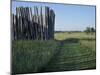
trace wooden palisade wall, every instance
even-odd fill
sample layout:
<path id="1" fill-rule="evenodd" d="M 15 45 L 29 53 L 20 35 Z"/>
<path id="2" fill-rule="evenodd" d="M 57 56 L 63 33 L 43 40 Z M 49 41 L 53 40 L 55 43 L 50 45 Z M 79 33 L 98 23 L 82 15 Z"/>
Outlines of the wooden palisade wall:
<path id="1" fill-rule="evenodd" d="M 31 9 L 33 8 L 27 7 L 16 7 L 16 13 L 14 14 L 12 14 L 12 39 L 15 40 L 36 40 L 34 39 L 39 40 L 47 40 L 54 39 L 54 30 L 55 18 L 55 14 L 53 10 L 48 7 L 47 6 L 38 8 L 37 6 L 34 6 L 34 10 Z"/>

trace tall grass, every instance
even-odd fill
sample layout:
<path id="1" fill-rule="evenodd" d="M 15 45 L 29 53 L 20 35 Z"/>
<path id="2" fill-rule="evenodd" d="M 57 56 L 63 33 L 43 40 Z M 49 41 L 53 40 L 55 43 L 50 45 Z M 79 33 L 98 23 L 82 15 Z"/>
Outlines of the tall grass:
<path id="1" fill-rule="evenodd" d="M 55 51 L 57 44 L 56 42 L 51 40 L 49 41 L 33 41 L 29 40 L 31 41 L 13 41 L 12 54 L 12 71 L 14 74 L 19 73 L 26 73 L 39 72 L 42 68 L 42 67 L 46 65 L 53 56 L 56 50 Z"/>

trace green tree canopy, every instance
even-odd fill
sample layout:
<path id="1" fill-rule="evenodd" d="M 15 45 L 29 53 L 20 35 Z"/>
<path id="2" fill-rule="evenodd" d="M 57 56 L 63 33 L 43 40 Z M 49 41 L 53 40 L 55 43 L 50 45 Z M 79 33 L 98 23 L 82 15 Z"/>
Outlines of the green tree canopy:
<path id="1" fill-rule="evenodd" d="M 92 33 L 96 31 L 94 27 L 87 27 L 86 30 L 83 31 L 87 33 Z"/>

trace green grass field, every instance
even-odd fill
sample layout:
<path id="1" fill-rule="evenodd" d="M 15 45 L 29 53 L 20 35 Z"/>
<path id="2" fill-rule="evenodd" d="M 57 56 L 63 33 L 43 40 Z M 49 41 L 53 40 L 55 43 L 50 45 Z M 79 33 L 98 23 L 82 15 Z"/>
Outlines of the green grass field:
<path id="1" fill-rule="evenodd" d="M 64 33 L 55 33 L 55 40 L 41 41 L 37 40 L 31 41 L 33 40 L 25 41 L 20 41 L 22 40 L 17 41 L 13 41 L 12 44 L 12 71 L 14 74 L 29 73 L 46 72 L 64 71 L 80 70 L 91 69 L 95 69 L 96 67 L 96 55 L 95 38 L 95 34 L 87 34 L 82 32 L 74 33 L 70 33 L 66 32 Z"/>

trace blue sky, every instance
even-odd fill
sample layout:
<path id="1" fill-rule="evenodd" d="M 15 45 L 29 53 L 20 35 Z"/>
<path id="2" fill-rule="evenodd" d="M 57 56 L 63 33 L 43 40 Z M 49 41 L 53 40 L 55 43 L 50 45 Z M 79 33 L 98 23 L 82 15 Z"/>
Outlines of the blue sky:
<path id="1" fill-rule="evenodd" d="M 56 15 L 55 18 L 55 30 L 57 31 L 61 30 L 59 31 L 82 31 L 86 29 L 86 27 L 95 27 L 96 22 L 95 19 L 96 15 L 94 14 L 96 13 L 95 8 L 96 10 L 95 6 L 80 5 L 65 4 L 60 4 L 46 3 L 41 3 L 27 2 L 20 2 L 12 1 L 12 13 L 15 13 L 15 8 L 21 6 L 25 6 L 23 7 L 30 6 L 28 7 L 39 6 L 48 6 L 53 9 Z"/>

